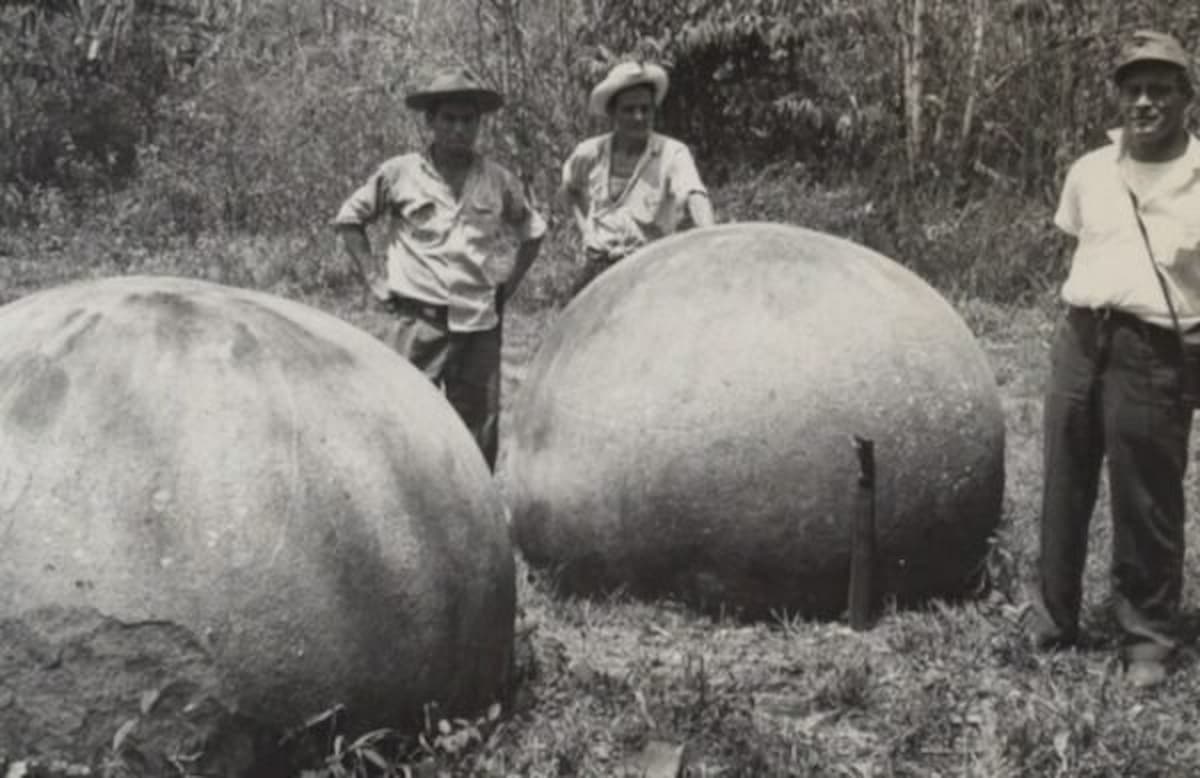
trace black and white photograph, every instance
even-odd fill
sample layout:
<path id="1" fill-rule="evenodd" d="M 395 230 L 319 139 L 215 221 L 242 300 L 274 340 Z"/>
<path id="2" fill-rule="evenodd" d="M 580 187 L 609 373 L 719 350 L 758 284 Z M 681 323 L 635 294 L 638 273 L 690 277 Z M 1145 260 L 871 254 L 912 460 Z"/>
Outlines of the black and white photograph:
<path id="1" fill-rule="evenodd" d="M 1188 778 L 1200 775 L 1200 289 L 1200 3 L 1165 0 L 0 0 L 0 778 Z"/>

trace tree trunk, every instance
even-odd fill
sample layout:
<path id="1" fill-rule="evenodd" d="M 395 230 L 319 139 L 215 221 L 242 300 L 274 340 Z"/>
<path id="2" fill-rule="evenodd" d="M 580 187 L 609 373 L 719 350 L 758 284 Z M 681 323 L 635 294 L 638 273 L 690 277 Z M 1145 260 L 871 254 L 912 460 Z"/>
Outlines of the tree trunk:
<path id="1" fill-rule="evenodd" d="M 968 62 L 966 84 L 967 91 L 958 141 L 957 157 L 960 176 L 969 166 L 970 145 L 979 87 L 979 77 L 982 63 L 987 26 L 990 10 L 989 0 L 973 0 L 970 8 L 972 31 L 972 38 L 970 54 Z"/>
<path id="2" fill-rule="evenodd" d="M 903 50 L 903 77 L 906 120 L 906 147 L 909 176 L 915 175 L 922 155 L 924 80 L 923 64 L 925 0 L 912 0 L 905 10 L 909 11 L 907 20 L 902 20 L 901 38 Z"/>
<path id="3" fill-rule="evenodd" d="M 1078 142 L 1083 138 L 1085 129 L 1079 120 L 1078 89 L 1080 84 L 1079 55 L 1077 49 L 1063 43 L 1064 52 L 1060 59 L 1058 86 L 1058 101 L 1060 108 L 1059 135 L 1054 157 L 1055 163 L 1054 177 L 1051 184 L 1055 190 L 1062 181 L 1076 151 Z M 1062 28 L 1056 30 L 1056 41 L 1073 42 L 1081 37 L 1083 27 L 1082 10 L 1077 3 L 1066 3 L 1065 16 Z M 1082 109 L 1086 116 L 1086 106 Z"/>

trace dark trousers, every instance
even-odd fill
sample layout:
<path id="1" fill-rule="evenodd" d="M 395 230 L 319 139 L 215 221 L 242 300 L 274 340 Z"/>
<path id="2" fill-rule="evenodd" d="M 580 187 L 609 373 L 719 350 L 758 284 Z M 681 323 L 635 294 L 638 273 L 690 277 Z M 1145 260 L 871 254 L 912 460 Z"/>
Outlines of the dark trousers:
<path id="1" fill-rule="evenodd" d="M 452 332 L 446 323 L 445 308 L 396 299 L 391 307 L 397 319 L 391 336 L 391 346 L 411 362 L 441 389 L 473 435 L 490 468 L 494 469 L 498 447 L 501 347 L 501 332 L 499 327 L 477 332 Z"/>
<path id="2" fill-rule="evenodd" d="M 1071 308 L 1058 327 L 1054 342 L 1044 412 L 1044 482 L 1038 566 L 1042 614 L 1060 639 L 1070 643 L 1077 635 L 1089 522 L 1095 505 L 1102 463 L 1107 462 L 1113 529 L 1111 571 L 1116 617 L 1122 631 L 1127 658 L 1163 659 L 1177 644 L 1176 624 L 1181 599 L 1185 512 L 1183 487 L 1192 412 L 1179 401 L 1181 355 L 1176 334 L 1123 313 Z"/>

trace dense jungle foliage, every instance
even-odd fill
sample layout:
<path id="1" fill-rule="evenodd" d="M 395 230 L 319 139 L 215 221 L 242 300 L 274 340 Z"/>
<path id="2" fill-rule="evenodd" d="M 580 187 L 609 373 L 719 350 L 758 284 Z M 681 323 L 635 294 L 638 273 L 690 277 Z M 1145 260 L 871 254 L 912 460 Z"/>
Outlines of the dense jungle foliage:
<path id="1" fill-rule="evenodd" d="M 1071 159 L 1100 140 L 1113 119 L 1107 71 L 1120 32 L 1148 25 L 1171 31 L 1190 44 L 1200 35 L 1200 4 L 1143 0 L 695 0 L 297 0 L 63 0 L 40 2 L 3 1 L 0 16 L 0 226 L 40 226 L 56 233 L 86 224 L 147 247 L 206 234 L 288 235 L 314 257 L 297 269 L 312 283 L 341 284 L 347 271 L 326 259 L 325 225 L 339 202 L 381 159 L 420 142 L 421 124 L 401 106 L 403 93 L 440 65 L 467 65 L 506 94 L 510 104 L 489 124 L 486 147 L 518 169 L 537 198 L 552 208 L 559 163 L 577 140 L 603 128 L 583 110 L 588 90 L 615 60 L 639 56 L 667 64 L 673 79 L 659 127 L 693 145 L 723 218 L 789 221 L 843 234 L 905 262 L 945 291 L 1003 302 L 1045 292 L 1061 274 L 1061 242 L 1048 221 L 1058 183 Z M 537 291 L 543 301 L 558 294 L 553 282 Z M 557 247 L 569 254 L 567 234 Z"/>

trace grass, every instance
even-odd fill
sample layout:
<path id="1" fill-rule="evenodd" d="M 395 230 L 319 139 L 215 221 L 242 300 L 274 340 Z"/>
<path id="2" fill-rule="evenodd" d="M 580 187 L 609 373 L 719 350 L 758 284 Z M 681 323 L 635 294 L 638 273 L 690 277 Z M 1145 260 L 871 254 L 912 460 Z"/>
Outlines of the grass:
<path id="1" fill-rule="evenodd" d="M 518 586 L 521 609 L 520 668 L 524 678 L 512 709 L 497 721 L 431 723 L 421 740 L 378 733 L 360 742 L 328 736 L 323 757 L 307 765 L 306 776 L 636 776 L 635 759 L 651 741 L 681 744 L 688 776 L 1131 776 L 1200 775 L 1200 681 L 1190 647 L 1164 689 L 1137 694 L 1122 685 L 1113 655 L 1115 631 L 1107 616 L 1109 531 L 1106 494 L 1097 511 L 1086 578 L 1087 649 L 1047 655 L 1032 653 L 1019 638 L 1020 586 L 1034 556 L 1040 483 L 1040 395 L 1055 312 L 1052 297 L 1045 293 L 1018 307 L 953 297 L 993 362 L 1009 424 L 1005 510 L 991 562 L 995 587 L 986 597 L 964 604 L 882 614 L 874 629 L 858 633 L 841 624 L 788 619 L 751 625 L 702 617 L 672 602 L 563 600 L 553 597 L 537 575 L 522 567 Z M 264 288 L 326 309 L 379 336 L 388 324 L 382 315 L 362 307 L 329 238 L 318 236 L 289 241 L 202 237 L 198 243 L 145 246 L 122 236 L 65 229 L 39 233 L 0 233 L 0 302 L 73 278 L 140 272 L 175 273 Z M 504 391 L 510 398 L 555 309 L 542 303 L 553 294 L 571 255 L 569 246 L 553 246 L 507 318 Z M 1188 623 L 1197 623 L 1200 538 L 1190 529 L 1186 590 Z M 1190 505 L 1200 505 L 1195 465 L 1187 479 Z"/>

